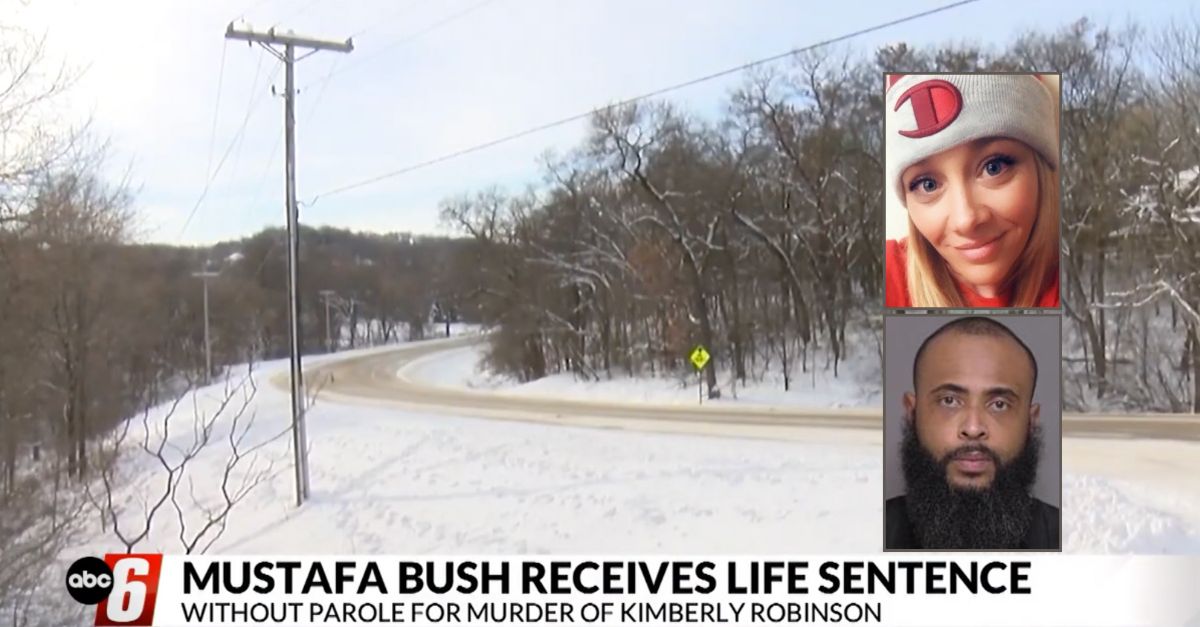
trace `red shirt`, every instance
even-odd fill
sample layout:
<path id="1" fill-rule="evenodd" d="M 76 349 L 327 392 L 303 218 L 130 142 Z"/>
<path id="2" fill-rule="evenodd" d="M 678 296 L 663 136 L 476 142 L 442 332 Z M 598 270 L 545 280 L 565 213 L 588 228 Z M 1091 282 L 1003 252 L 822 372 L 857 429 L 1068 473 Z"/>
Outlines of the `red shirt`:
<path id="1" fill-rule="evenodd" d="M 907 288 L 906 273 L 906 238 L 898 240 L 887 240 L 885 252 L 885 272 L 886 276 L 885 307 L 913 307 Z M 959 283 L 959 292 L 968 308 L 1004 308 L 1011 307 L 1011 294 L 1006 292 L 997 297 L 983 297 L 969 287 Z M 1039 298 L 1036 307 L 1060 307 L 1060 286 L 1058 277 L 1056 273 Z"/>

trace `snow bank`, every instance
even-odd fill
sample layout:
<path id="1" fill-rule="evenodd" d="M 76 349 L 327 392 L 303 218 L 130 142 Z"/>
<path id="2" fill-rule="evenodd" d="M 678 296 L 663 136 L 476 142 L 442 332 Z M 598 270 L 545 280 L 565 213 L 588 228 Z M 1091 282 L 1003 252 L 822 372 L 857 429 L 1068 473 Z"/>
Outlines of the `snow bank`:
<path id="1" fill-rule="evenodd" d="M 480 365 L 484 350 L 482 344 L 431 355 L 413 362 L 397 373 L 410 380 L 445 387 L 485 390 L 507 395 L 588 400 L 620 399 L 625 402 L 643 402 L 661 404 L 693 405 L 701 402 L 697 377 L 640 377 L 618 376 L 598 381 L 583 381 L 570 374 L 555 374 L 530 382 L 522 383 L 485 372 Z M 863 380 L 870 377 L 862 373 L 871 368 L 860 360 L 844 362 L 839 378 L 829 372 L 795 373 L 788 391 L 783 390 L 782 376 L 778 373 L 767 373 L 762 381 L 734 382 L 727 372 L 719 373 L 718 380 L 724 397 L 711 401 L 704 398 L 703 403 L 810 407 L 815 408 L 878 407 L 880 398 L 877 371 L 869 383 Z"/>

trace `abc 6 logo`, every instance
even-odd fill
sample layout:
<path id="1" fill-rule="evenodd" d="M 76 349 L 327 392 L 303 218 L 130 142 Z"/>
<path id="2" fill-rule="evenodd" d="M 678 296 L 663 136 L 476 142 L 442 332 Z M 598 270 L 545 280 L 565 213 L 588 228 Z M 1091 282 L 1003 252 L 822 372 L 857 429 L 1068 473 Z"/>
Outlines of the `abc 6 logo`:
<path id="1" fill-rule="evenodd" d="M 95 605 L 108 598 L 113 586 L 112 572 L 107 563 L 97 557 L 84 557 L 74 562 L 68 571 L 66 579 L 67 591 L 78 602 L 85 605 Z"/>
<path id="2" fill-rule="evenodd" d="M 94 624 L 98 626 L 137 625 L 152 625 L 162 554 L 108 554 L 103 560 L 96 557 L 86 557 L 76 560 L 68 570 L 66 577 L 66 589 L 73 599 L 84 605 L 97 605 L 97 610 Z"/>

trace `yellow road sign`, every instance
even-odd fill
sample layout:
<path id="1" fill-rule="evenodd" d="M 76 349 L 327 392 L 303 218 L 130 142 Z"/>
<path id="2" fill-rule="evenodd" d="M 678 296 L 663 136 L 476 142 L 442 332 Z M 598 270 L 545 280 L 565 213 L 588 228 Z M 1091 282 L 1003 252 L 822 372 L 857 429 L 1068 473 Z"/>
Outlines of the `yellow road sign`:
<path id="1" fill-rule="evenodd" d="M 710 360 L 711 357 L 707 350 L 701 345 L 697 345 L 689 355 L 689 359 L 697 370 L 702 370 Z"/>

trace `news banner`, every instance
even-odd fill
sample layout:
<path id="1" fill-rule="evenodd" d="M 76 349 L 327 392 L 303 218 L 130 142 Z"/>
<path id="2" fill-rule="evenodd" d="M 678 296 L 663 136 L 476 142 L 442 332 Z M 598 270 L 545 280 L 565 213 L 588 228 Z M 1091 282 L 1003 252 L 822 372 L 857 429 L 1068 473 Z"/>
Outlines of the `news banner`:
<path id="1" fill-rule="evenodd" d="M 1153 557 L 1059 556 L 982 554 L 976 559 L 955 555 L 830 556 L 793 558 L 706 557 L 690 559 L 570 557 L 554 558 L 504 557 L 427 558 L 371 556 L 218 557 L 151 554 L 113 554 L 78 559 L 67 572 L 67 590 L 76 601 L 96 607 L 94 625 L 314 625 L 649 624 L 682 623 L 749 624 L 838 623 L 940 625 L 973 624 L 1185 624 L 1200 617 L 1200 601 L 1195 593 L 1200 576 L 1200 559 L 1174 556 Z"/>

